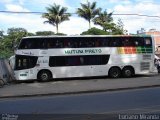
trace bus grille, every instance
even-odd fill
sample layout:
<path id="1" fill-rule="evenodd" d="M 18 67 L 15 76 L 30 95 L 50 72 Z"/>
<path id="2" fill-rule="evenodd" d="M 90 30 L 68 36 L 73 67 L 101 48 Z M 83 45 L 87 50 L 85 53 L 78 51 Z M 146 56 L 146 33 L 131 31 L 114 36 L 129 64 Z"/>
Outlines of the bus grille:
<path id="1" fill-rule="evenodd" d="M 150 63 L 148 62 L 142 62 L 141 61 L 140 66 L 141 71 L 148 70 L 149 70 L 150 66 Z"/>
<path id="2" fill-rule="evenodd" d="M 151 58 L 152 60 L 151 55 L 143 55 L 143 60 L 151 60 Z"/>

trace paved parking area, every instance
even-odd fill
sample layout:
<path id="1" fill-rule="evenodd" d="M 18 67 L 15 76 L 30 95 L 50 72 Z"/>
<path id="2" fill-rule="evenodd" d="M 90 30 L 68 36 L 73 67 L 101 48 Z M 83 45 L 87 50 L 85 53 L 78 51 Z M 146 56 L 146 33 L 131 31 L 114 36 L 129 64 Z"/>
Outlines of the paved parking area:
<path id="1" fill-rule="evenodd" d="M 54 81 L 44 82 L 40 82 L 34 81 L 36 82 L 30 82 L 14 83 L 9 85 L 5 85 L 4 87 L 0 89 L 0 98 L 17 97 L 33 96 L 48 95 L 53 95 L 72 94 L 83 93 L 92 92 L 111 91 L 116 90 L 133 89 L 138 88 L 151 87 L 155 87 L 160 86 L 160 75 L 159 75 L 156 73 L 151 73 L 153 74 L 146 75 L 136 76 L 132 78 L 125 78 L 113 79 L 106 77 L 87 78 L 69 79 L 63 80 L 65 79 L 58 79 Z"/>

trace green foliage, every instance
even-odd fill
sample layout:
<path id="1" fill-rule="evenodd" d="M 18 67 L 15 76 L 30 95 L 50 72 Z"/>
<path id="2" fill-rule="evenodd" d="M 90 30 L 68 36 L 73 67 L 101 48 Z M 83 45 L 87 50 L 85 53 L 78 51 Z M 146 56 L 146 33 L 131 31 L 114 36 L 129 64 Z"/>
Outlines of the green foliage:
<path id="1" fill-rule="evenodd" d="M 79 16 L 83 18 L 89 22 L 89 28 L 90 30 L 91 26 L 90 24 L 92 19 L 95 18 L 96 14 L 97 16 L 101 10 L 101 8 L 96 8 L 96 2 L 91 3 L 89 2 L 85 3 L 87 4 L 82 4 L 81 2 L 81 8 L 78 8 L 76 12 L 78 15 Z"/>
<path id="2" fill-rule="evenodd" d="M 109 33 L 94 27 L 92 28 L 87 31 L 82 32 L 81 35 L 108 35 Z"/>
<path id="3" fill-rule="evenodd" d="M 13 49 L 12 51 L 10 41 L 12 40 L 8 39 L 9 38 L 5 36 L 0 42 L 0 58 L 7 58 L 11 56 L 12 54 L 13 56 Z"/>
<path id="4" fill-rule="evenodd" d="M 37 36 L 41 36 L 54 35 L 55 33 L 51 31 L 37 31 L 36 34 Z"/>
<path id="5" fill-rule="evenodd" d="M 4 35 L 3 36 L 4 31 L 0 31 L 0 41 L 2 39 Z"/>
<path id="6" fill-rule="evenodd" d="M 117 32 L 121 33 L 122 34 L 127 34 L 128 31 L 124 29 L 124 25 L 121 19 L 118 19 L 118 22 L 116 26 L 117 30 Z"/>
<path id="7" fill-rule="evenodd" d="M 43 36 L 56 35 L 67 35 L 63 33 L 57 33 L 55 34 L 54 32 L 50 31 L 38 31 L 38 33 L 37 31 L 35 35 L 38 36 Z"/>
<path id="8" fill-rule="evenodd" d="M 105 31 L 107 31 L 108 27 L 107 26 L 111 23 L 113 22 L 112 14 L 114 14 L 112 12 L 108 14 L 107 11 L 102 12 L 104 13 L 99 13 L 99 15 L 93 19 L 94 24 L 96 25 L 100 25 L 103 29 Z"/>
<path id="9" fill-rule="evenodd" d="M 109 23 L 104 25 L 107 25 L 103 27 L 106 27 L 107 30 L 105 31 L 94 27 L 90 29 L 88 29 L 88 30 L 81 33 L 81 35 L 121 35 L 125 34 L 124 31 L 124 30 L 114 23 Z"/>
<path id="10" fill-rule="evenodd" d="M 115 35 L 120 34 L 118 35 L 127 34 L 127 31 L 123 29 L 123 25 L 124 26 L 122 21 L 120 20 L 119 19 L 117 24 L 113 23 L 113 17 L 112 19 L 113 12 L 109 13 L 108 14 L 106 10 L 103 12 L 100 11 L 103 9 L 99 8 L 96 9 L 96 2 L 90 3 L 91 2 L 87 2 L 87 4 L 82 4 L 81 2 L 81 8 L 78 8 L 76 13 L 79 14 L 77 15 L 83 18 L 89 22 L 89 29 L 88 31 L 84 31 L 82 34 L 99 35 L 107 35 L 105 34 Z M 100 25 L 103 29 L 104 31 L 93 28 L 90 29 L 90 23 L 92 19 L 95 25 Z"/>
<path id="11" fill-rule="evenodd" d="M 56 26 L 57 34 L 58 32 L 60 22 L 61 23 L 67 20 L 69 20 L 69 16 L 70 18 L 71 14 L 67 13 L 67 8 L 65 7 L 61 7 L 60 5 L 53 4 L 53 5 L 48 6 L 50 7 L 46 7 L 47 13 L 42 14 L 42 17 L 47 19 L 48 20 L 43 23 L 48 23 L 54 26 Z"/>
<path id="12" fill-rule="evenodd" d="M 9 34 L 4 36 L 3 37 L 0 42 L 0 57 L 3 58 L 7 58 L 11 56 L 12 54 L 13 56 L 14 50 L 14 49 L 19 43 L 22 38 L 23 37 L 27 36 L 27 30 L 26 30 L 23 28 L 10 28 L 7 30 L 7 34 Z"/>
<path id="13" fill-rule="evenodd" d="M 55 35 L 63 36 L 67 34 L 61 33 L 56 33 Z"/>
<path id="14" fill-rule="evenodd" d="M 35 36 L 35 34 L 33 33 L 28 32 L 27 35 L 28 36 Z"/>
<path id="15" fill-rule="evenodd" d="M 18 44 L 22 38 L 23 37 L 27 36 L 27 30 L 23 28 L 9 28 L 7 31 L 8 36 L 7 36 L 11 45 L 11 46 L 14 51 L 14 47 L 18 45 Z"/>
<path id="16" fill-rule="evenodd" d="M 8 49 L 2 50 L 0 50 L 0 58 L 7 58 L 11 57 L 14 53 L 14 52 L 7 48 Z"/>

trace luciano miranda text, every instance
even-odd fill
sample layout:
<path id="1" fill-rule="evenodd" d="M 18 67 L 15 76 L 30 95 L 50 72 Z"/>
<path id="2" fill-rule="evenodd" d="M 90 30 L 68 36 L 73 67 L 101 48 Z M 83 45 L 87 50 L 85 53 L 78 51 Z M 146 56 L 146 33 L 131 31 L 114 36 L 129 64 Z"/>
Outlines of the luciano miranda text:
<path id="1" fill-rule="evenodd" d="M 160 118 L 160 114 L 119 114 L 118 118 L 120 119 L 118 120 L 159 120 Z"/>

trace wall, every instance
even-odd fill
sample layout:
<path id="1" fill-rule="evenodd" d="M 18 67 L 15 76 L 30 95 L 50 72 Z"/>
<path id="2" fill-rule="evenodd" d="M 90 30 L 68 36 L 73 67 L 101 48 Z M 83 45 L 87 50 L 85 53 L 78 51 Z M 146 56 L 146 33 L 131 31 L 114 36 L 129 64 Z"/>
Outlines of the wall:
<path id="1" fill-rule="evenodd" d="M 8 60 L 4 59 L 0 59 L 0 79 L 3 79 L 7 84 L 7 82 L 11 82 L 14 78 L 13 77 L 13 71 L 10 66 Z"/>

